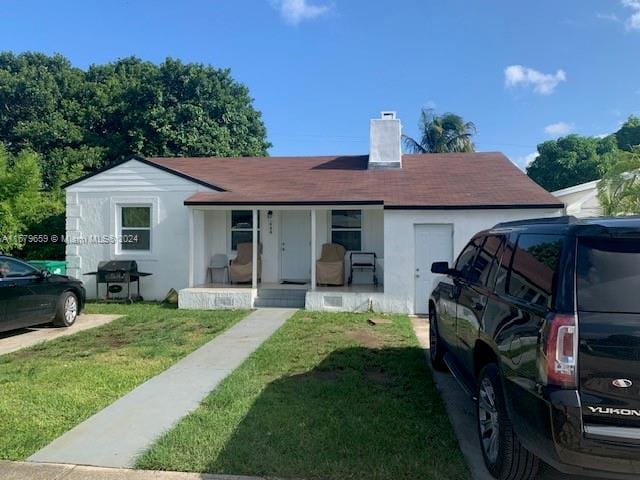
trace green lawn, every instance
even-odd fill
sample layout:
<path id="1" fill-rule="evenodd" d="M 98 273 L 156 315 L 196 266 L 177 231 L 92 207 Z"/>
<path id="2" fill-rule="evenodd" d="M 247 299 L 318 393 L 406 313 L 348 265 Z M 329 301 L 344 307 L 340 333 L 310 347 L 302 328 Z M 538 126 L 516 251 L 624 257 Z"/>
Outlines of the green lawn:
<path id="1" fill-rule="evenodd" d="M 139 384 L 162 371 L 230 326 L 247 314 L 241 311 L 194 311 L 180 310 L 156 304 L 118 305 L 88 304 L 87 313 L 123 314 L 127 315 L 109 324 L 0 357 L 0 459 L 22 460 L 60 435 L 131 390 Z"/>
<path id="2" fill-rule="evenodd" d="M 165 435 L 138 460 L 138 468 L 301 478 L 380 479 L 467 479 L 469 474 L 452 432 L 446 413 L 407 317 L 394 315 L 390 325 L 369 326 L 367 322 L 370 315 L 313 313 L 300 311 L 213 392 L 208 396 L 200 407 Z"/>

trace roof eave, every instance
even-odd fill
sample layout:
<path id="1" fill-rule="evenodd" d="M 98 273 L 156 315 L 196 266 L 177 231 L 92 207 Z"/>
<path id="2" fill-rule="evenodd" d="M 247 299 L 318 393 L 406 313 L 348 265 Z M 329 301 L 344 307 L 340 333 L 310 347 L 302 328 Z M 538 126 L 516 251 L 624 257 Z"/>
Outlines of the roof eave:
<path id="1" fill-rule="evenodd" d="M 84 175 L 76 179 L 62 185 L 61 189 L 66 189 L 83 181 L 98 175 L 111 169 L 124 164 L 130 161 L 135 160 L 147 165 L 158 169 L 165 172 L 179 177 L 189 181 L 206 187 L 219 192 L 225 192 L 226 190 L 221 187 L 172 169 L 149 160 L 141 156 L 134 155 L 127 158 L 116 162 Z"/>
<path id="2" fill-rule="evenodd" d="M 240 200 L 236 201 L 228 200 L 190 200 L 188 199 L 184 201 L 184 206 L 273 206 L 334 206 L 341 205 L 356 206 L 360 205 L 362 206 L 377 205 L 384 206 L 383 200 L 340 200 L 320 201 L 297 200 L 289 201 L 267 200 L 262 201 L 246 200 Z"/>
<path id="3" fill-rule="evenodd" d="M 385 210 L 494 210 L 517 209 L 560 209 L 564 208 L 564 204 L 560 203 L 555 203 L 551 204 L 480 204 L 458 205 L 384 205 Z"/>

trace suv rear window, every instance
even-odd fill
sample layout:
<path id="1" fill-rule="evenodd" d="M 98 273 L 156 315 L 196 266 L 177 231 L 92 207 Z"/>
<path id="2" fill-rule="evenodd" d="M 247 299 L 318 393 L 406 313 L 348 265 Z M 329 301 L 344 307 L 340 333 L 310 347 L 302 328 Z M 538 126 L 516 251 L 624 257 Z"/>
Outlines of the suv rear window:
<path id="1" fill-rule="evenodd" d="M 552 302 L 552 294 L 554 289 L 556 272 L 562 252 L 564 237 L 559 235 L 529 234 L 521 234 L 518 239 L 517 246 L 515 250 L 512 266 L 509 278 L 508 293 L 513 296 L 524 300 L 529 303 L 550 308 Z"/>
<path id="2" fill-rule="evenodd" d="M 626 313 L 640 313 L 640 239 L 623 239 L 601 238 L 595 238 L 581 238 L 578 242 L 577 275 L 577 286 L 578 308 L 584 311 Z"/>

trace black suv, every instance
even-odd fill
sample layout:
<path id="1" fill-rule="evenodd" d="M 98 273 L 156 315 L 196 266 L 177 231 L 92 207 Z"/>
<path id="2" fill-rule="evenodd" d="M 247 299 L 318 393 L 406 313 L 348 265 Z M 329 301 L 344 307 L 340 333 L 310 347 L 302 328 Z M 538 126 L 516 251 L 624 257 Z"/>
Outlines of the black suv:
<path id="1" fill-rule="evenodd" d="M 640 217 L 577 220 L 571 216 L 500 224 L 473 237 L 451 268 L 446 262 L 433 263 L 432 272 L 445 275 L 437 281 L 429 301 L 431 346 L 430 353 L 434 368 L 450 370 L 465 390 L 477 400 L 478 433 L 487 469 L 498 479 L 515 480 L 535 478 L 540 458 L 562 472 L 612 478 L 640 478 Z"/>

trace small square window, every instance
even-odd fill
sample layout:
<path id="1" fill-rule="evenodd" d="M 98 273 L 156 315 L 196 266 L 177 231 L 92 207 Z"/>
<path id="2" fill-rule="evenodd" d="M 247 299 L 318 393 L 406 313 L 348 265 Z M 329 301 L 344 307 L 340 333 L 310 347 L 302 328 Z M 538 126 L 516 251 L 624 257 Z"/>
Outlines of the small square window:
<path id="1" fill-rule="evenodd" d="M 348 251 L 362 251 L 362 210 L 335 210 L 331 212 L 331 239 L 332 243 L 341 245 Z"/>
<path id="2" fill-rule="evenodd" d="M 121 211 L 120 249 L 124 251 L 149 251 L 151 246 L 151 207 L 145 206 L 132 206 L 128 207 L 122 206 Z"/>

